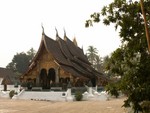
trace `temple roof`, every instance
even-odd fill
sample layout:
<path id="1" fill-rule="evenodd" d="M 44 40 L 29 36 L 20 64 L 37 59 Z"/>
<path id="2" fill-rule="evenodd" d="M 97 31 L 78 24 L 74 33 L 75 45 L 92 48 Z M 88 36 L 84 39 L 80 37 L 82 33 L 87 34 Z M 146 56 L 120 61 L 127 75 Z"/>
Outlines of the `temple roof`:
<path id="1" fill-rule="evenodd" d="M 11 85 L 16 83 L 16 80 L 18 83 L 18 80 L 15 79 L 15 75 L 16 76 L 13 71 L 9 70 L 11 69 L 1 68 L 0 66 L 0 78 L 3 78 L 4 79 L 2 83 L 3 84 L 4 84 L 4 80 L 7 85 Z"/>
<path id="2" fill-rule="evenodd" d="M 70 40 L 66 35 L 65 33 L 64 37 L 64 41 L 63 39 L 59 37 L 58 33 L 57 31 L 56 40 L 51 39 L 50 37 L 46 36 L 44 32 L 42 34 L 42 39 L 39 50 L 38 51 L 33 61 L 31 62 L 35 62 L 36 60 L 40 54 L 42 48 L 45 47 L 48 53 L 51 53 L 56 62 L 59 64 L 60 68 L 61 68 L 67 72 L 72 74 L 72 75 L 77 77 L 84 76 L 82 77 L 92 78 L 99 77 L 103 79 L 107 79 L 102 73 L 98 72 L 92 67 L 90 61 L 89 63 L 88 59 L 86 55 L 84 55 L 83 49 L 82 49 L 77 46 L 77 42 L 75 43 Z M 33 67 L 31 66 L 30 66 L 31 68 Z"/>

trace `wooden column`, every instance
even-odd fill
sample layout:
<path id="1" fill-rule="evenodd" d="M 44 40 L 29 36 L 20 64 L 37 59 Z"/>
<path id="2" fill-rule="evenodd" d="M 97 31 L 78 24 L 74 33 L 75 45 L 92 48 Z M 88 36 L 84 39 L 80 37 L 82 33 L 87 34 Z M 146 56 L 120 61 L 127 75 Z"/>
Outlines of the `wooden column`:
<path id="1" fill-rule="evenodd" d="M 56 79 L 56 83 L 59 83 L 59 80 L 60 76 L 59 78 L 60 74 L 60 68 L 58 67 L 59 68 L 55 68 L 56 77 L 55 75 Z"/>

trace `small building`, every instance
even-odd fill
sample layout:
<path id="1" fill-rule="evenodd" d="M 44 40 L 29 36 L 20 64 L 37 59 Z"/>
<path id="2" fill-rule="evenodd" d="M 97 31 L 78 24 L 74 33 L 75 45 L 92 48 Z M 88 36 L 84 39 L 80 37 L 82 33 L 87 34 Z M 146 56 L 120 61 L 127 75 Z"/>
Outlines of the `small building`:
<path id="1" fill-rule="evenodd" d="M 72 86 L 77 87 L 85 86 L 83 85 L 86 84 L 90 81 L 91 81 L 93 88 L 97 85 L 105 85 L 108 81 L 108 79 L 102 73 L 98 72 L 92 67 L 90 62 L 88 60 L 86 55 L 84 55 L 83 49 L 82 49 L 78 47 L 75 37 L 73 41 L 71 41 L 66 35 L 66 33 L 64 33 L 64 37 L 63 39 L 59 37 L 58 32 L 56 32 L 56 40 L 54 40 L 49 37 L 44 33 L 44 28 L 43 30 L 42 37 L 41 41 L 40 46 L 28 69 L 24 75 L 22 76 L 21 81 L 23 83 L 28 83 L 28 82 L 32 83 L 32 85 L 36 86 L 40 86 L 44 89 L 49 89 L 53 83 L 53 85 L 63 84 L 67 84 L 70 82 Z"/>
<path id="2" fill-rule="evenodd" d="M 0 90 L 2 90 L 6 91 L 7 90 L 11 90 L 12 88 L 10 87 L 14 87 L 14 85 L 18 82 L 19 82 L 16 78 L 16 77 L 15 73 L 11 70 L 10 69 L 2 68 L 0 66 Z"/>

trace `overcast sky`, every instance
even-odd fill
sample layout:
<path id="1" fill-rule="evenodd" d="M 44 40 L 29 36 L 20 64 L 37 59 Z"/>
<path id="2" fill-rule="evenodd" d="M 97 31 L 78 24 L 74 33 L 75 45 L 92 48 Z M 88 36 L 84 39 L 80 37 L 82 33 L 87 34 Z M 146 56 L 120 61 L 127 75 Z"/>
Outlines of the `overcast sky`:
<path id="1" fill-rule="evenodd" d="M 95 12 L 100 11 L 103 6 L 108 4 L 114 0 L 0 0 L 0 67 L 4 67 L 12 61 L 13 56 L 17 53 L 23 52 L 27 52 L 32 47 L 36 50 L 38 50 L 40 44 L 42 33 L 41 22 L 43 25 L 45 30 L 45 34 L 49 36 L 50 38 L 55 39 L 56 34 L 55 27 L 58 29 L 59 36 L 63 38 L 65 28 L 67 36 L 72 40 L 75 36 L 76 37 L 79 47 L 83 47 L 85 53 L 88 47 L 89 46 L 93 46 L 98 49 L 99 55 L 102 57 L 108 55 L 117 48 L 119 47 L 120 41 L 118 35 L 113 26 L 105 26 L 101 23 L 97 24 L 94 24 L 94 26 L 89 28 L 85 28 L 85 21 L 89 18 L 91 13 Z"/>

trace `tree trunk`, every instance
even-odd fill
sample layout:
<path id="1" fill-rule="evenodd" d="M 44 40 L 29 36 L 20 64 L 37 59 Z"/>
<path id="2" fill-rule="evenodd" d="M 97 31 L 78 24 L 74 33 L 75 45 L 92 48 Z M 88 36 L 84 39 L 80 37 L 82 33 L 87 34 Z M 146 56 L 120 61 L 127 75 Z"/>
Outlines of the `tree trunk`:
<path id="1" fill-rule="evenodd" d="M 144 7 L 143 0 L 140 0 L 141 8 L 144 19 L 144 22 L 146 35 L 148 47 L 149 54 L 150 52 L 150 40 L 149 31 L 146 19 L 146 15 L 144 9 Z"/>

